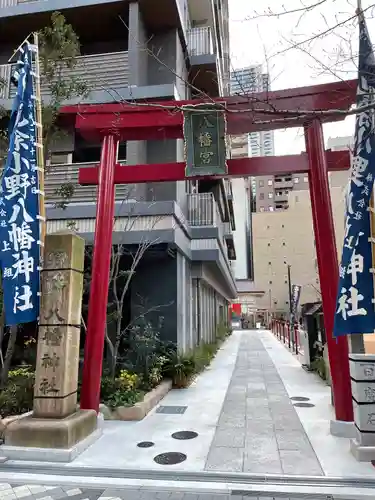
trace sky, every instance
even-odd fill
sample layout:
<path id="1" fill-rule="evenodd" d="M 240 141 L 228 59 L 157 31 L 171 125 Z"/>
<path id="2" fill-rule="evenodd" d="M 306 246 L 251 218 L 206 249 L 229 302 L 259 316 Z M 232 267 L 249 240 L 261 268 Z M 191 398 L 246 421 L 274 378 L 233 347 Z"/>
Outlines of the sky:
<path id="1" fill-rule="evenodd" d="M 273 14 L 302 8 L 320 2 L 317 0 L 229 0 L 230 23 L 231 64 L 233 69 L 261 63 L 264 71 L 270 73 L 272 90 L 302 86 L 356 78 L 357 74 L 356 68 L 358 44 L 358 28 L 355 15 L 357 0 L 325 0 L 317 7 L 307 12 L 302 11 L 276 16 L 268 16 L 268 12 Z M 305 149 L 302 131 L 297 129 L 275 132 L 275 154 L 279 155 L 299 153 Z M 325 141 L 330 137 L 345 136 L 352 136 L 354 132 L 354 117 L 347 117 L 345 121 L 324 125 Z M 365 13 L 372 43 L 375 43 L 375 0 L 362 0 L 362 7 Z"/>

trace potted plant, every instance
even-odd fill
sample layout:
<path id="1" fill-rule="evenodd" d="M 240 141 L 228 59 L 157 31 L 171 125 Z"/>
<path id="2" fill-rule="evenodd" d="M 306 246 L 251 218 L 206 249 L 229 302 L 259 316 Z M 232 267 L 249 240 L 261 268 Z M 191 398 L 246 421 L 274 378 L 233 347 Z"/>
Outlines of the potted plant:
<path id="1" fill-rule="evenodd" d="M 172 351 L 169 356 L 167 361 L 164 366 L 164 375 L 172 380 L 174 387 L 179 388 L 184 388 L 188 386 L 192 377 L 196 371 L 195 366 L 195 362 L 193 356 L 180 353 L 177 351 Z"/>

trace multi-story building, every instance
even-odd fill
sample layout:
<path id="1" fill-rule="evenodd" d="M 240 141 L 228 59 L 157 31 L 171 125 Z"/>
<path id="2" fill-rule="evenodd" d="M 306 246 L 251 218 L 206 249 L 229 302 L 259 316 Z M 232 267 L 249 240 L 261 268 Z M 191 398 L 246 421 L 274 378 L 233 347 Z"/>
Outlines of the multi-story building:
<path id="1" fill-rule="evenodd" d="M 255 208 L 257 212 L 285 210 L 289 208 L 289 192 L 296 191 L 307 190 L 309 186 L 308 178 L 307 174 L 287 174 L 275 176 L 261 176 L 254 179 L 255 189 Z M 352 148 L 353 142 L 353 137 L 341 137 L 329 138 L 327 141 L 327 149 L 336 150 L 348 149 Z M 341 179 L 347 178 L 346 172 L 341 172 L 341 178 L 337 173 L 333 178 L 336 184 L 341 182 Z"/>
<path id="2" fill-rule="evenodd" d="M 234 70 L 231 74 L 231 93 L 234 95 L 255 92 L 266 92 L 270 90 L 270 78 L 268 73 L 262 73 L 262 65 L 254 65 Z M 262 156 L 272 156 L 275 154 L 274 147 L 274 131 L 263 131 L 261 132 L 255 132 L 237 137 L 235 143 L 236 150 L 241 151 L 247 150 L 247 156 L 255 157 Z M 265 203 L 260 204 L 257 194 L 258 192 L 257 186 L 271 186 L 270 182 L 273 181 L 273 177 L 262 176 L 252 180 L 255 189 L 253 193 L 253 209 L 260 210 L 271 210 L 275 209 L 275 204 L 270 201 L 267 206 Z M 271 200 L 271 197 L 267 191 L 268 199 Z M 264 200 L 264 193 L 260 199 Z"/>
<path id="3" fill-rule="evenodd" d="M 255 207 L 257 212 L 285 210 L 289 208 L 289 195 L 290 191 L 308 190 L 308 178 L 307 174 L 299 174 L 295 175 L 289 174 L 284 175 L 270 176 L 260 176 L 255 179 L 255 196 L 256 200 Z"/>
<path id="4" fill-rule="evenodd" d="M 263 290 L 263 295 L 256 298 L 256 305 L 259 310 L 268 310 L 279 313 L 287 313 L 289 309 L 288 266 L 290 266 L 292 283 L 301 285 L 301 304 L 321 300 L 318 269 L 312 219 L 310 197 L 307 174 L 297 176 L 284 176 L 279 182 L 288 192 L 285 196 L 287 210 L 262 210 L 252 214 L 254 237 L 253 248 L 255 273 L 254 280 L 254 285 L 257 290 Z M 338 171 L 329 173 L 329 181 L 338 255 L 340 260 L 345 228 L 345 198 L 350 175 L 348 171 Z M 353 143 L 352 137 L 338 137 L 327 139 L 327 149 L 338 150 L 351 148 Z M 267 187 L 262 184 L 257 189 L 257 196 L 262 193 L 276 194 L 276 176 Z M 266 202 L 262 196 L 260 202 Z"/>
<path id="5" fill-rule="evenodd" d="M 53 11 L 60 10 L 80 38 L 81 54 L 74 69 L 74 75 L 82 78 L 89 85 L 89 94 L 80 102 L 93 103 L 108 103 L 120 100 L 136 102 L 193 98 L 198 92 L 214 96 L 229 94 L 229 51 L 228 0 L 145 0 L 141 1 L 97 0 L 37 0 L 30 2 L 23 0 L 0 0 L 0 54 L 1 74 L 9 84 L 11 69 L 7 62 L 13 51 L 30 33 L 47 25 Z M 150 244 L 135 271 L 123 310 L 124 321 L 128 323 L 137 317 L 141 303 L 153 311 L 147 316 L 153 324 L 162 317 L 161 338 L 176 342 L 181 349 L 188 349 L 201 341 L 213 339 L 218 323 L 226 317 L 229 301 L 237 296 L 231 261 L 235 256 L 232 231 L 234 226 L 233 197 L 230 180 L 225 181 L 153 183 L 116 187 L 116 216 L 113 234 L 113 244 L 120 244 L 131 253 L 147 240 Z M 87 142 L 72 125 L 64 123 L 65 135 L 52 146 L 51 166 L 46 177 L 47 229 L 50 233 L 73 226 L 84 237 L 88 246 L 93 244 L 96 209 L 96 187 L 78 185 L 78 169 L 99 162 L 101 145 Z M 184 145 L 182 140 L 130 141 L 120 144 L 118 158 L 127 168 L 139 164 L 182 161 L 184 157 Z M 75 188 L 67 207 L 62 209 L 55 206 L 60 199 L 56 189 L 68 181 Z M 8 83 L 2 92 L 0 104 L 10 109 L 14 91 Z M 42 98 L 48 100 L 48 87 L 42 77 Z M 69 78 L 70 74 L 67 68 L 62 77 Z"/>

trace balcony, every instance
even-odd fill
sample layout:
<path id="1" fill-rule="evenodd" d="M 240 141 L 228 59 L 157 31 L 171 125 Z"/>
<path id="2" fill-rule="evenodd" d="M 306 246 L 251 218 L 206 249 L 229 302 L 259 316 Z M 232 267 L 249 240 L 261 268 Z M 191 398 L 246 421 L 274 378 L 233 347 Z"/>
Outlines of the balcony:
<path id="1" fill-rule="evenodd" d="M 80 168 L 85 167 L 92 167 L 93 163 L 75 163 L 73 164 L 60 164 L 48 166 L 45 176 L 45 196 L 46 204 L 51 205 L 55 205 L 61 203 L 63 199 L 62 195 L 57 192 L 61 186 L 67 185 L 72 186 L 72 196 L 68 198 L 68 203 L 77 204 L 81 203 L 84 204 L 96 203 L 97 195 L 97 186 L 84 186 L 78 184 L 78 173 Z M 116 200 L 123 200 L 127 197 L 129 190 L 129 186 L 125 185 L 116 185 Z"/>
<path id="2" fill-rule="evenodd" d="M 188 30 L 187 35 L 187 42 L 189 55 L 192 57 L 195 56 L 199 56 L 214 55 L 214 51 L 212 35 L 210 27 L 200 27 Z"/>
<path id="3" fill-rule="evenodd" d="M 291 180 L 280 179 L 282 180 L 275 179 L 275 189 L 289 189 L 293 188 L 293 182 L 292 178 Z"/>
<path id="4" fill-rule="evenodd" d="M 88 86 L 89 92 L 87 99 L 94 101 L 100 100 L 100 93 L 102 96 L 102 101 L 108 101 L 108 96 L 107 90 L 117 96 L 124 89 L 128 87 L 128 77 L 129 73 L 128 60 L 128 51 L 123 52 L 105 53 L 91 55 L 81 56 L 77 58 L 77 63 L 73 69 L 64 68 L 61 76 L 63 81 L 68 81 L 73 78 L 83 82 Z M 4 79 L 6 83 L 5 87 L 0 94 L 0 98 L 9 99 L 13 99 L 16 93 L 16 88 L 10 83 L 11 65 L 4 65 L 0 67 L 0 76 Z M 43 99 L 47 100 L 51 97 L 50 84 L 46 83 L 42 75 L 41 86 L 41 94 Z"/>
<path id="5" fill-rule="evenodd" d="M 216 202 L 212 193 L 208 192 L 209 193 L 197 193 L 188 195 L 188 218 L 190 226 L 195 227 L 206 226 L 219 227 L 223 230 L 224 224 L 221 220 Z"/>
<path id="6" fill-rule="evenodd" d="M 219 96 L 219 89 L 222 84 L 219 73 L 220 70 L 217 57 L 215 53 L 211 28 L 207 26 L 203 27 L 192 28 L 187 31 L 187 44 L 191 67 L 189 78 L 192 83 L 193 81 L 195 86 L 211 96 Z"/>
<path id="7" fill-rule="evenodd" d="M 280 194 L 276 193 L 275 198 L 275 203 L 281 203 L 288 202 L 289 196 L 287 193 L 284 193 Z"/>

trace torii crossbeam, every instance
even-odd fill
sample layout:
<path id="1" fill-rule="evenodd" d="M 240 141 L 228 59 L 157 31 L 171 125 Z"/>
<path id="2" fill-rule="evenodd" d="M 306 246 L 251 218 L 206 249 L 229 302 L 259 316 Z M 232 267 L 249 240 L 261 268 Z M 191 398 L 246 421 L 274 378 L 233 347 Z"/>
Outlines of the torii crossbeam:
<path id="1" fill-rule="evenodd" d="M 338 276 L 338 263 L 327 170 L 344 170 L 349 168 L 349 152 L 325 152 L 322 128 L 322 123 L 342 120 L 355 101 L 356 80 L 342 82 L 264 93 L 215 99 L 225 109 L 229 134 L 236 135 L 258 131 L 301 126 L 305 129 L 306 154 L 281 157 L 274 157 L 233 160 L 229 162 L 229 176 L 250 176 L 308 172 L 313 220 L 325 323 L 337 422 L 352 422 L 353 418 L 348 356 L 348 345 L 346 337 L 333 338 L 333 325 L 336 303 Z M 213 102 L 206 100 L 158 102 L 137 104 L 125 102 L 110 104 L 65 107 L 62 111 L 66 118 L 74 116 L 75 126 L 87 140 L 103 140 L 100 168 L 81 169 L 79 178 L 81 183 L 98 184 L 98 196 L 93 265 L 81 400 L 81 408 L 98 410 L 108 292 L 115 196 L 115 183 L 155 182 L 185 179 L 184 164 L 178 163 L 151 165 L 125 166 L 115 165 L 118 141 L 183 138 L 183 118 L 181 107 Z"/>

